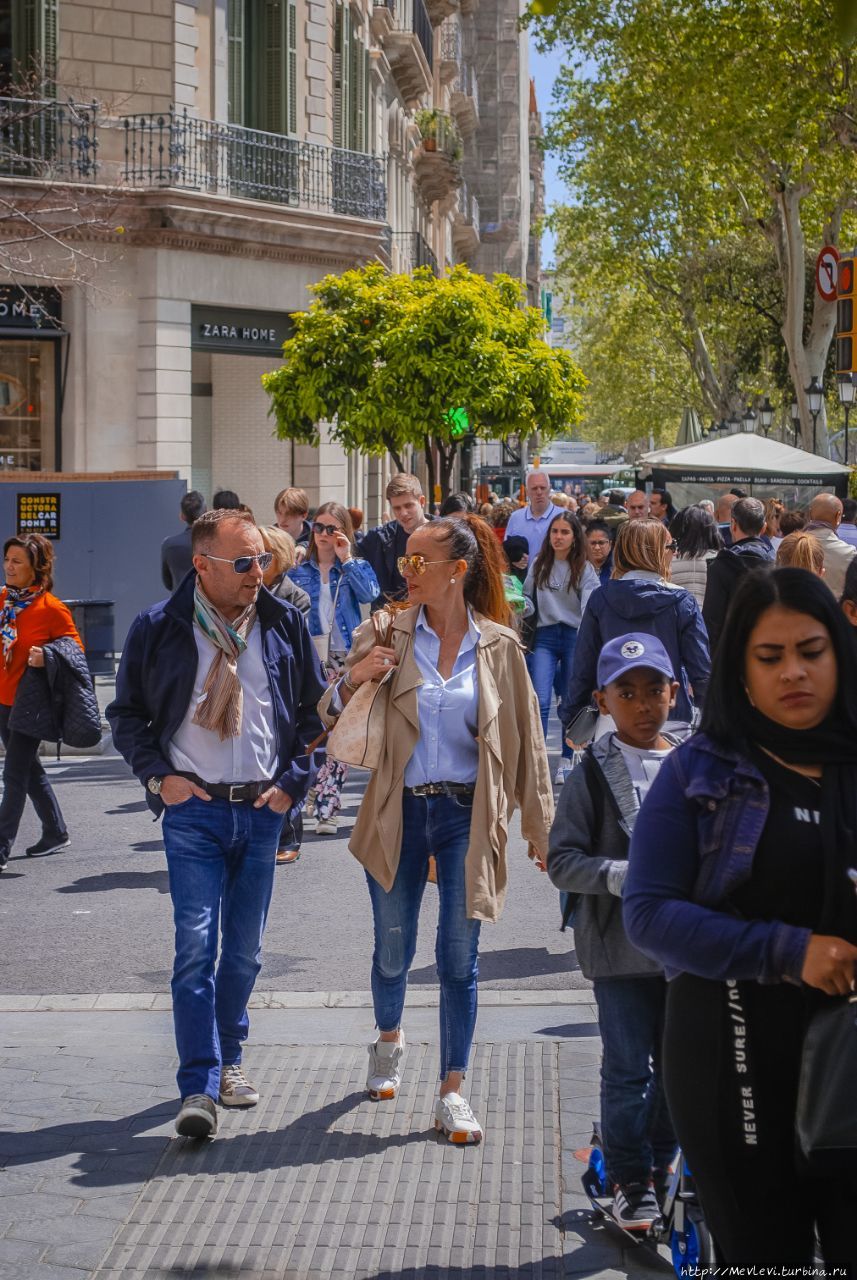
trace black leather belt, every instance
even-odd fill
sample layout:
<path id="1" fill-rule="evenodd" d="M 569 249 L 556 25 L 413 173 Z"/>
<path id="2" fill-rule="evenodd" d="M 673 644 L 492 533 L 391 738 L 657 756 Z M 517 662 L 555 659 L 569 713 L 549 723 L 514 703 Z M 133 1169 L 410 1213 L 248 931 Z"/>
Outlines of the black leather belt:
<path id="1" fill-rule="evenodd" d="M 404 787 L 404 794 L 421 797 L 445 795 L 449 796 L 460 795 L 473 795 L 475 791 L 475 784 L 464 784 L 444 781 L 423 784 L 413 787 Z"/>
<path id="2" fill-rule="evenodd" d="M 264 781 L 244 783 L 211 783 L 204 780 L 196 774 L 188 772 L 182 772 L 177 775 L 183 777 L 193 782 L 204 790 L 212 797 L 225 799 L 232 803 L 253 802 L 273 784 L 269 781 Z"/>

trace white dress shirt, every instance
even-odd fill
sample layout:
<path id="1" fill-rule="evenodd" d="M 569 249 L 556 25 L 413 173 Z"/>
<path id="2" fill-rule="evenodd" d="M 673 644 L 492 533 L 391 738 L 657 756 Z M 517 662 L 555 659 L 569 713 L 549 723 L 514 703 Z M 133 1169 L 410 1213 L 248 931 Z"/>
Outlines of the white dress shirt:
<path id="1" fill-rule="evenodd" d="M 170 761 L 177 771 L 194 773 L 206 781 L 214 783 L 248 783 L 272 779 L 277 759 L 275 720 L 269 676 L 264 663 L 261 629 L 257 621 L 249 634 L 246 650 L 238 657 L 237 670 L 243 693 L 243 708 L 240 735 L 221 740 L 218 732 L 204 728 L 193 721 L 207 675 L 218 650 L 195 623 L 193 629 L 197 648 L 198 662 L 192 697 L 183 721 L 170 743 Z"/>

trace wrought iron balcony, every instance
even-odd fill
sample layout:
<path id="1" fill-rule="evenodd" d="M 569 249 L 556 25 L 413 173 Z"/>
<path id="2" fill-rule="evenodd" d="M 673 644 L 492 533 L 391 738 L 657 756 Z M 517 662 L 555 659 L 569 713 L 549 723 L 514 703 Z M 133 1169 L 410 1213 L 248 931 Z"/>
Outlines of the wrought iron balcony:
<path id="1" fill-rule="evenodd" d="M 417 99 L 428 93 L 431 87 L 433 67 L 433 31 L 424 0 L 397 0 L 392 30 L 384 39 L 384 47 L 399 88 L 406 101 Z"/>
<path id="2" fill-rule="evenodd" d="M 429 267 L 435 275 L 439 274 L 437 258 L 420 232 L 391 232 L 389 238 L 392 269 L 395 273 L 410 274 L 419 267 Z"/>
<path id="3" fill-rule="evenodd" d="M 98 169 L 97 103 L 77 104 L 70 100 L 64 103 L 52 100 L 0 97 L 0 176 L 46 180 L 89 181 L 96 179 Z"/>
<path id="4" fill-rule="evenodd" d="M 430 133 L 423 134 L 420 147 L 414 152 L 413 159 L 414 174 L 425 202 L 430 204 L 449 195 L 461 184 L 460 162 L 462 155 L 462 140 L 454 121 L 443 112 L 432 112 L 435 117 Z"/>
<path id="5" fill-rule="evenodd" d="M 386 188 L 382 160 L 372 155 L 300 141 L 285 136 L 192 117 L 185 112 L 125 117 L 123 123 L 125 134 L 124 181 L 133 187 L 170 187 L 275 203 L 376 221 L 386 220 Z"/>
<path id="6" fill-rule="evenodd" d="M 480 215 L 478 201 L 466 184 L 462 183 L 458 191 L 458 206 L 454 213 L 454 218 L 452 234 L 454 248 L 461 259 L 465 259 L 474 252 L 481 242 L 480 229 Z"/>
<path id="7" fill-rule="evenodd" d="M 462 134 L 469 136 L 475 131 L 479 123 L 478 83 L 475 71 L 472 65 L 465 63 L 460 66 L 458 75 L 451 87 L 450 98 L 450 109 Z"/>
<path id="8" fill-rule="evenodd" d="M 440 77 L 446 84 L 458 77 L 463 55 L 463 36 L 461 26 L 457 16 L 450 16 L 445 19 L 440 29 Z"/>

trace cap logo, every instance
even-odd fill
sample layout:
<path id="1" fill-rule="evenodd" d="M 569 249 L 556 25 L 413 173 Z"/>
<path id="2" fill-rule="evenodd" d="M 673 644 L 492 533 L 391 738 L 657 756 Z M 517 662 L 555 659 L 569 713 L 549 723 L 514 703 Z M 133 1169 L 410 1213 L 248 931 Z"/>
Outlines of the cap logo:
<path id="1" fill-rule="evenodd" d="M 631 641 L 625 643 L 621 648 L 620 653 L 623 658 L 630 659 L 638 658 L 644 654 L 645 650 L 643 644 L 638 641 Z"/>

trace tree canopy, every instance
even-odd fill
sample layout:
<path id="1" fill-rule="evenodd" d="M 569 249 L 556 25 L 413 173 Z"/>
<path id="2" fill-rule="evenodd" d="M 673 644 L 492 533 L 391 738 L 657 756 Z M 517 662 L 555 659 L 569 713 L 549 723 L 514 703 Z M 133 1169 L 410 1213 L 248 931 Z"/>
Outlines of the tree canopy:
<path id="1" fill-rule="evenodd" d="M 850 242 L 856 231 L 857 92 L 846 10 L 831 0 L 615 0 L 561 0 L 532 8 L 537 34 L 545 44 L 562 43 L 571 55 L 557 86 L 557 108 L 547 135 L 576 201 L 558 216 L 560 271 L 568 274 L 572 291 L 586 293 L 586 280 L 613 279 L 630 295 L 646 292 L 659 306 L 658 332 L 665 346 L 686 354 L 706 409 L 719 417 L 756 386 L 764 393 L 789 380 L 796 390 L 805 426 L 809 420 L 803 389 L 812 374 L 822 374 L 835 323 L 835 307 L 812 294 L 811 267 L 820 245 Z"/>
<path id="2" fill-rule="evenodd" d="M 400 468 L 402 451 L 409 445 L 425 449 L 431 470 L 433 445 L 439 454 L 441 487 L 446 492 L 460 438 L 460 425 L 448 417 L 451 410 L 465 408 L 471 433 L 482 439 L 506 439 L 540 430 L 545 439 L 574 429 L 581 417 L 581 396 L 585 380 L 575 360 L 566 351 L 554 350 L 542 339 L 543 321 L 540 311 L 522 306 L 522 285 L 508 276 L 498 276 L 491 282 L 461 266 L 439 279 L 427 267 L 407 276 L 390 274 L 378 263 L 325 278 L 311 289 L 315 297 L 308 311 L 295 316 L 295 333 L 283 346 L 283 367 L 263 377 L 279 437 L 319 443 L 318 423 L 330 422 L 333 438 L 349 451 L 377 454 L 389 451 Z"/>

